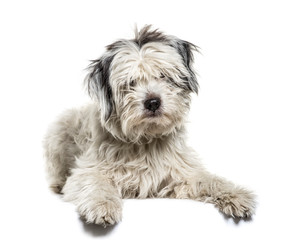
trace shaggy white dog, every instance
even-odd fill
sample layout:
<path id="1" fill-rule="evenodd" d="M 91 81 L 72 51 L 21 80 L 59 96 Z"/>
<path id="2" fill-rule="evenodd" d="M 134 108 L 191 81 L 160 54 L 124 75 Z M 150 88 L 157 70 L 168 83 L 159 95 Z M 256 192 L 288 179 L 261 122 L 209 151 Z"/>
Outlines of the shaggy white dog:
<path id="1" fill-rule="evenodd" d="M 191 199 L 213 203 L 225 214 L 234 217 L 249 217 L 254 213 L 255 203 L 253 193 L 219 177 L 212 175 L 204 169 L 194 152 L 185 144 L 185 119 L 190 107 L 190 94 L 198 91 L 198 84 L 192 67 L 193 59 L 193 51 L 197 51 L 197 47 L 189 42 L 170 36 L 146 26 L 138 32 L 133 40 L 122 39 L 108 46 L 100 59 L 93 61 L 89 68 L 86 84 L 90 96 L 95 100 L 93 104 L 77 109 L 66 111 L 51 127 L 44 142 L 47 170 L 51 187 L 55 192 L 63 194 L 63 199 L 74 203 L 80 215 L 89 223 L 108 225 L 122 221 L 122 198 L 168 198 Z"/>

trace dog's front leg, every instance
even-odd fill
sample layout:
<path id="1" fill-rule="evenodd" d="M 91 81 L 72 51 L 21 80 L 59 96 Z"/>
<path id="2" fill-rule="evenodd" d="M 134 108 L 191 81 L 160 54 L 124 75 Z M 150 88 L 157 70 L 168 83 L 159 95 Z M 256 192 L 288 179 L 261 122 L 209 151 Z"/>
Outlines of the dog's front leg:
<path id="1" fill-rule="evenodd" d="M 236 186 L 232 183 L 222 178 L 213 175 L 204 170 L 199 169 L 189 175 L 182 178 L 182 181 L 175 181 L 177 182 L 174 187 L 174 197 L 183 199 L 187 198 L 211 203 L 215 205 L 220 211 L 229 216 L 234 217 L 244 218 L 249 217 L 254 214 L 256 202 L 255 201 L 255 195 L 250 191 L 240 186 Z"/>
<path id="2" fill-rule="evenodd" d="M 85 169 L 74 169 L 71 176 L 67 180 L 62 192 L 64 195 L 64 200 L 72 202 L 75 204 L 80 215 L 82 217 L 89 223 L 100 224 L 104 226 L 111 225 L 121 221 L 122 213 L 122 201 L 120 196 L 117 190 L 112 183 L 108 178 L 101 174 L 97 168 L 89 168 Z"/>

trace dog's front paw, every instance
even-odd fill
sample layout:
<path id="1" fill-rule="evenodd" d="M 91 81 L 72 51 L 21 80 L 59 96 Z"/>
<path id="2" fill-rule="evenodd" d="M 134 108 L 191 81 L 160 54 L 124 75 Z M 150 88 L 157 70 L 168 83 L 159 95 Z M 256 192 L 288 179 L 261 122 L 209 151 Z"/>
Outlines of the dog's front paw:
<path id="1" fill-rule="evenodd" d="M 105 200 L 107 201 L 91 202 L 86 202 L 78 206 L 78 211 L 81 217 L 88 223 L 92 223 L 97 224 L 105 226 L 104 227 L 112 225 L 121 221 L 122 217 L 122 204 L 120 199 L 120 201 L 112 200 Z"/>
<path id="2" fill-rule="evenodd" d="M 222 212 L 227 215 L 232 217 L 247 218 L 251 217 L 255 212 L 256 201 L 255 200 L 255 196 L 253 193 L 242 188 L 235 188 L 233 191 L 229 192 L 225 192 L 220 194 L 216 197 L 215 201 L 216 205 L 220 210 Z"/>

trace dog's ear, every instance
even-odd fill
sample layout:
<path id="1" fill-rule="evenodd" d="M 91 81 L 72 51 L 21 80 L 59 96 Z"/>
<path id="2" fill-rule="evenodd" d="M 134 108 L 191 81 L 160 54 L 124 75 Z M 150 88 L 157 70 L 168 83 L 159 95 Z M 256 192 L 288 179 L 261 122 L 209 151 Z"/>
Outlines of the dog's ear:
<path id="1" fill-rule="evenodd" d="M 193 92 L 198 93 L 198 88 L 199 86 L 197 80 L 196 75 L 193 69 L 193 65 L 194 59 L 193 51 L 199 52 L 199 50 L 197 46 L 189 42 L 179 39 L 175 39 L 175 41 L 172 41 L 172 45 L 177 51 L 181 57 L 184 65 L 187 70 L 189 74 L 189 76 L 188 76 L 183 79 L 189 90 Z"/>
<path id="2" fill-rule="evenodd" d="M 111 63 L 114 57 L 113 55 L 103 55 L 102 57 L 96 60 L 91 61 L 91 63 L 88 68 L 89 72 L 85 80 L 85 84 L 89 94 L 91 98 L 99 102 L 100 106 L 100 110 L 102 119 L 106 121 L 110 116 L 112 112 L 114 107 L 114 103 L 112 93 L 112 89 L 110 83 L 110 69 Z"/>

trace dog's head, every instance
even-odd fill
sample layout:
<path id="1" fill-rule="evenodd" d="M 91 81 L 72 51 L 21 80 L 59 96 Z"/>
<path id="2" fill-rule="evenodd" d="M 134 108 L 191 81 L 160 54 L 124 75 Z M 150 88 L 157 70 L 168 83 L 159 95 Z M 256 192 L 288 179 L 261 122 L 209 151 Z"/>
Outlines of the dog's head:
<path id="1" fill-rule="evenodd" d="M 193 58 L 193 51 L 198 49 L 195 45 L 172 36 L 166 35 L 156 30 L 152 30 L 150 26 L 146 26 L 138 32 L 137 30 L 133 40 L 127 40 L 123 39 L 115 42 L 107 47 L 103 56 L 91 63 L 86 80 L 87 89 L 91 97 L 99 103 L 102 125 L 116 137 L 126 141 L 138 142 L 142 139 L 150 139 L 167 135 L 181 128 L 190 106 L 190 92 L 198 92 L 198 83 L 194 72 L 192 68 Z"/>

